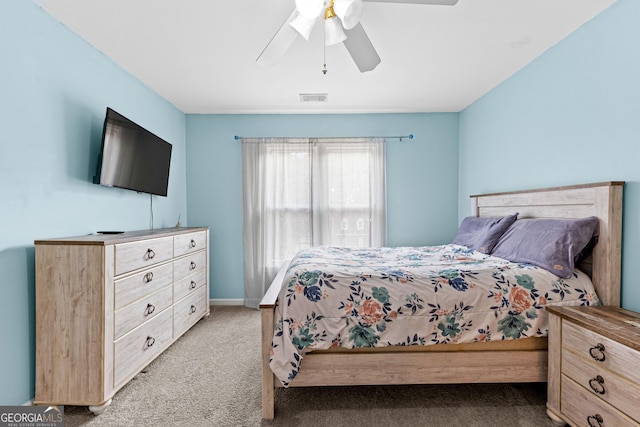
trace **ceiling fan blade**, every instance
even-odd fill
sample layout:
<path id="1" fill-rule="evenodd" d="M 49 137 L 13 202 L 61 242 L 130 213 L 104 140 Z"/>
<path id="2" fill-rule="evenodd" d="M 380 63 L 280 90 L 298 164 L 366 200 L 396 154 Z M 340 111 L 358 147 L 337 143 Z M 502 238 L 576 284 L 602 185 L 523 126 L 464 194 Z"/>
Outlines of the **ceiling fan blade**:
<path id="1" fill-rule="evenodd" d="M 297 15 L 295 9 L 265 47 L 256 60 L 258 64 L 267 66 L 273 64 L 282 58 L 285 53 L 297 38 L 298 34 L 289 24 Z"/>
<path id="2" fill-rule="evenodd" d="M 426 5 L 448 5 L 452 6 L 457 4 L 458 0 L 365 0 L 363 1 L 372 2 L 397 3 L 425 4 Z"/>
<path id="3" fill-rule="evenodd" d="M 361 72 L 365 72 L 373 70 L 381 61 L 375 49 L 363 28 L 360 22 L 356 26 L 349 30 L 345 30 L 347 37 L 343 42 L 354 61 Z"/>

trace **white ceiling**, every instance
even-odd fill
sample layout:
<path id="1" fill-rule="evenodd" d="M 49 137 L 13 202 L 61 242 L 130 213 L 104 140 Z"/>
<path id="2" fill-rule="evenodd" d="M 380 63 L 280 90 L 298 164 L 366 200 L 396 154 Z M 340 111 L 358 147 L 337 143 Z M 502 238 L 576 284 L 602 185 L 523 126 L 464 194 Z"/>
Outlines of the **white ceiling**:
<path id="1" fill-rule="evenodd" d="M 382 60 L 376 70 L 360 73 L 342 44 L 326 48 L 327 75 L 323 75 L 323 29 L 317 24 L 308 43 L 299 37 L 281 61 L 269 68 L 254 63 L 263 48 L 295 8 L 293 0 L 34 0 L 48 12 L 184 113 L 328 113 L 395 112 L 456 112 L 462 110 L 613 3 L 616 0 L 460 0 L 456 6 L 378 3 L 365 3 L 362 24 Z M 301 103 L 299 93 L 328 93 L 328 103 Z"/>

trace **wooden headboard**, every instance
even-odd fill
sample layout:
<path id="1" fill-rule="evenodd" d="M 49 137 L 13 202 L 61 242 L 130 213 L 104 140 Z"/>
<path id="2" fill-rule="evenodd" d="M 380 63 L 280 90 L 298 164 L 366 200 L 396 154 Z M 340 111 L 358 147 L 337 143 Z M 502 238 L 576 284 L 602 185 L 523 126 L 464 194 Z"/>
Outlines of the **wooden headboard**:
<path id="1" fill-rule="evenodd" d="M 518 218 L 579 218 L 596 215 L 600 221 L 600 235 L 592 254 L 590 274 L 598 295 L 604 305 L 620 306 L 620 275 L 622 227 L 622 199 L 624 182 L 604 182 L 591 184 L 479 195 L 471 195 L 473 215 L 482 217 L 507 215 L 519 212 Z"/>

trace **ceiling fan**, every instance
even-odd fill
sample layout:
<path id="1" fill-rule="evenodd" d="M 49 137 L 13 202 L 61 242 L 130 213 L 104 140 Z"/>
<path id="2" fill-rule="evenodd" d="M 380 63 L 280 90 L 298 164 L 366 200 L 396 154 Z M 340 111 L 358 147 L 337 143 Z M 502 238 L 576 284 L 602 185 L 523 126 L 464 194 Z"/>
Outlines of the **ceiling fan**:
<path id="1" fill-rule="evenodd" d="M 302 36 L 307 42 L 311 32 L 317 20 L 322 17 L 325 27 L 325 46 L 335 45 L 342 42 L 361 72 L 371 71 L 381 62 L 380 58 L 360 22 L 363 10 L 363 2 L 406 3 L 432 5 L 455 5 L 459 0 L 295 0 L 296 7 L 255 61 L 262 65 L 271 65 L 282 57 L 298 36 Z M 326 75 L 326 63 L 323 71 Z"/>

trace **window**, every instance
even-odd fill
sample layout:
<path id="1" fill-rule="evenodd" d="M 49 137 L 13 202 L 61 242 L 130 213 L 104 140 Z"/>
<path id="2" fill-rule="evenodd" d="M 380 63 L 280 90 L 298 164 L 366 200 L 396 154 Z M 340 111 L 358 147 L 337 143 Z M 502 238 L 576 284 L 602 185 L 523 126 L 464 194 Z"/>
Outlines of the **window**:
<path id="1" fill-rule="evenodd" d="M 311 246 L 324 245 L 359 247 L 384 245 L 386 225 L 384 139 L 360 139 L 349 141 L 277 140 L 243 141 L 245 286 L 247 306 L 256 306 L 283 263 L 294 256 L 300 250 Z"/>

